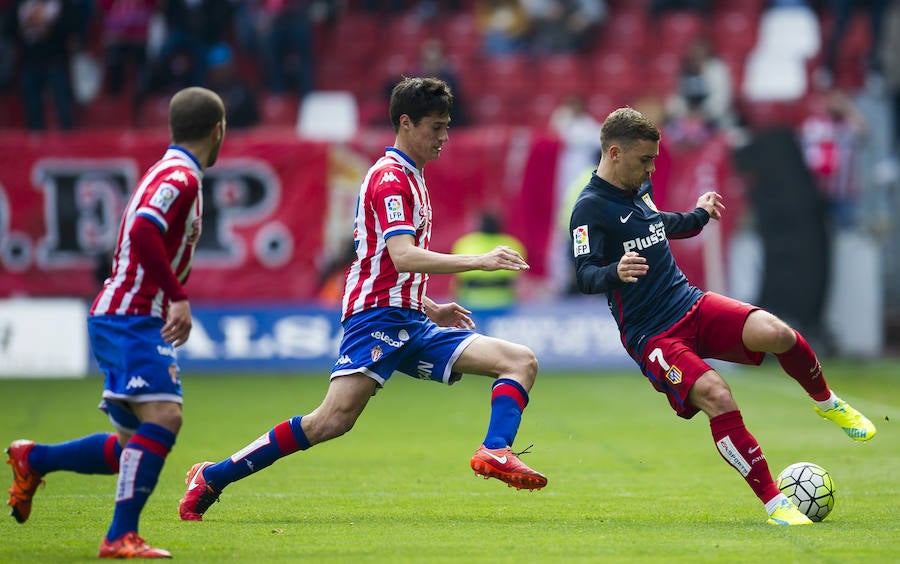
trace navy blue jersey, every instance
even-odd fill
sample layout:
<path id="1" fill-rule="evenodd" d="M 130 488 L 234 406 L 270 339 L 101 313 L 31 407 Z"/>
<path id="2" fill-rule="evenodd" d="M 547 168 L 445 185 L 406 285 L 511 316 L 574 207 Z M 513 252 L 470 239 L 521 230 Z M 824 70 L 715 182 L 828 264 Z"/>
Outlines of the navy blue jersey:
<path id="1" fill-rule="evenodd" d="M 652 201 L 652 186 L 648 181 L 636 192 L 622 190 L 600 178 L 595 173 L 577 199 L 570 219 L 577 284 L 580 291 L 587 294 L 606 293 L 609 307 L 619 327 L 623 344 L 633 357 L 639 358 L 648 338 L 665 331 L 681 318 L 702 295 L 702 291 L 691 285 L 676 263 L 667 239 L 687 238 L 698 234 L 709 220 L 709 213 L 700 207 L 689 213 L 660 212 Z M 635 283 L 623 283 L 616 272 L 619 260 L 627 251 L 634 251 L 646 259 L 650 270 Z"/>

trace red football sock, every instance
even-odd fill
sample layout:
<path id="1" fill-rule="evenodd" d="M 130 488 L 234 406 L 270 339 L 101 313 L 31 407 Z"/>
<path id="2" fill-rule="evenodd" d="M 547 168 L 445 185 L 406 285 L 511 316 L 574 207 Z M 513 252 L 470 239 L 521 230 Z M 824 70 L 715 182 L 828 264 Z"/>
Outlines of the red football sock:
<path id="1" fill-rule="evenodd" d="M 749 432 L 744 425 L 740 411 L 736 410 L 716 416 L 710 419 L 710 426 L 715 443 L 721 456 L 740 473 L 757 496 L 764 504 L 780 493 L 771 475 L 764 455 L 757 441 Z"/>
<path id="2" fill-rule="evenodd" d="M 797 381 L 812 398 L 818 401 L 827 400 L 830 396 L 831 392 L 827 385 L 817 358 L 807 341 L 795 329 L 796 342 L 794 346 L 786 352 L 776 355 L 779 362 L 787 374 Z"/>

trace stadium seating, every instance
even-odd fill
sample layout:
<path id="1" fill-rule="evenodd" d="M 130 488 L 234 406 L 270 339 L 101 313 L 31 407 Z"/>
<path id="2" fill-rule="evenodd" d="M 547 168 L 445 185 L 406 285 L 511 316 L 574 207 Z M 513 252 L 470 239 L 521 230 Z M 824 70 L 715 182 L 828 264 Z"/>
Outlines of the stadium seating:
<path id="1" fill-rule="evenodd" d="M 475 123 L 522 123 L 524 111 L 535 113 L 523 121 L 542 123 L 552 102 L 570 95 L 584 96 L 590 108 L 605 108 L 610 103 L 632 103 L 648 92 L 663 99 L 675 88 L 684 50 L 694 38 L 707 33 L 715 52 L 731 69 L 737 97 L 761 97 L 753 84 L 743 85 L 744 79 L 759 70 L 751 56 L 762 44 L 777 39 L 780 51 L 801 52 L 807 60 L 790 72 L 808 75 L 821 61 L 821 38 L 830 35 L 835 20 L 826 7 L 811 20 L 807 17 L 791 19 L 768 7 L 766 0 L 716 0 L 707 14 L 686 10 L 669 10 L 651 18 L 648 1 L 608 0 L 609 13 L 595 35 L 595 42 L 581 54 L 488 56 L 484 53 L 481 32 L 475 13 L 476 0 L 462 0 L 460 10 L 443 12 L 438 18 L 424 19 L 419 11 L 395 12 L 389 11 L 369 12 L 363 0 L 348 0 L 334 22 L 315 24 L 316 88 L 327 91 L 348 91 L 357 99 L 361 124 L 383 125 L 388 83 L 401 75 L 415 72 L 420 47 L 427 38 L 441 38 L 446 55 L 459 76 L 459 90 L 471 107 Z M 132 76 L 121 100 L 103 95 L 75 111 L 77 127 L 102 128 L 132 123 L 142 127 L 159 122 L 164 113 L 164 98 L 151 96 L 136 113 L 130 102 L 135 91 Z M 863 60 L 871 47 L 872 34 L 866 12 L 858 9 L 847 28 L 836 63 L 835 84 L 853 89 L 861 86 L 865 78 Z M 239 74 L 260 93 L 262 124 L 281 123 L 299 102 L 295 98 L 284 105 L 265 92 L 260 66 L 254 55 L 237 48 L 235 61 Z M 6 92 L 0 116 L 0 128 L 24 128 L 23 106 L 16 92 Z M 802 95 L 808 87 L 806 79 L 791 87 L 790 97 Z M 766 62 L 761 76 L 778 78 Z M 754 110 L 754 114 L 772 115 L 772 109 Z M 50 103 L 48 118 L 52 125 L 55 121 Z"/>

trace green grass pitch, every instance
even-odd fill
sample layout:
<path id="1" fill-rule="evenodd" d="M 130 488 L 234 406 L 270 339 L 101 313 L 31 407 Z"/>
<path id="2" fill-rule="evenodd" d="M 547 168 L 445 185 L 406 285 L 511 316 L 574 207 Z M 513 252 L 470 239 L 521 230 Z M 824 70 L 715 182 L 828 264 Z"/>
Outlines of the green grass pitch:
<path id="1" fill-rule="evenodd" d="M 140 534 L 184 562 L 307 562 L 755 562 L 900 562 L 900 363 L 825 362 L 825 374 L 835 391 L 869 416 L 878 427 L 878 435 L 868 443 L 854 443 L 833 424 L 817 417 L 801 388 L 769 361 L 761 368 L 725 372 L 749 428 L 760 441 L 774 475 L 793 461 L 812 461 L 830 470 L 837 489 L 835 509 L 823 523 L 786 529 L 765 524 L 765 511 L 738 474 L 717 455 L 703 414 L 688 422 L 678 418 L 636 370 L 587 374 L 541 373 L 514 447 L 535 446 L 523 460 L 548 476 L 549 484 L 542 492 L 518 492 L 497 481 L 473 477 L 467 461 L 482 439 L 488 419 L 489 379 L 471 376 L 450 388 L 397 375 L 373 398 L 354 430 L 344 437 L 283 459 L 268 469 L 228 487 L 202 523 L 179 522 L 176 505 L 184 490 L 184 474 L 194 461 L 223 459 L 289 416 L 305 413 L 317 406 L 328 384 L 325 375 L 184 375 L 186 408 L 183 428 L 142 517 Z M 20 526 L 11 517 L 0 520 L 0 562 L 92 562 L 111 516 L 116 478 L 59 472 L 48 475 L 36 498 L 30 521 Z M 103 382 L 96 376 L 85 380 L 0 380 L 0 444 L 20 437 L 55 443 L 109 428 L 96 406 Z"/>

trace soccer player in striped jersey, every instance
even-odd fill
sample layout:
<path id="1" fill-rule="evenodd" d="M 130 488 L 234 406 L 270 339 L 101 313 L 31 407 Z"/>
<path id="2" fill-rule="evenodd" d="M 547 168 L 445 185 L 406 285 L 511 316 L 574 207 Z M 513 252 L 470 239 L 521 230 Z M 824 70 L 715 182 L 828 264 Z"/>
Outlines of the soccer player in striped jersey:
<path id="1" fill-rule="evenodd" d="M 193 87 L 178 91 L 169 102 L 171 143 L 162 158 L 145 173 L 124 210 L 110 275 L 91 307 L 88 326 L 92 351 L 106 379 L 100 405 L 117 433 L 98 433 L 59 444 L 37 444 L 29 440 L 15 440 L 7 450 L 14 477 L 9 503 L 14 519 L 23 524 L 30 515 L 33 495 L 47 473 L 62 470 L 91 474 L 119 474 L 112 523 L 98 550 L 100 558 L 169 558 L 170 552 L 150 546 L 138 534 L 138 523 L 141 511 L 156 484 L 165 459 L 175 441 L 182 422 L 182 390 L 175 348 L 187 342 L 192 326 L 191 308 L 183 285 L 190 271 L 193 253 L 200 234 L 202 206 L 201 183 L 206 168 L 215 164 L 226 130 L 225 108 L 219 96 L 208 89 Z"/>
<path id="2" fill-rule="evenodd" d="M 540 489 L 548 480 L 521 462 L 511 448 L 537 372 L 537 362 L 530 348 L 476 333 L 468 310 L 455 303 L 437 304 L 427 296 L 427 274 L 447 274 L 473 270 L 526 270 L 528 265 L 518 253 L 502 245 L 482 255 L 453 255 L 429 251 L 433 213 L 423 174 L 424 164 L 438 158 L 447 140 L 453 96 L 445 82 L 432 78 L 405 78 L 392 89 L 390 115 L 397 140 L 369 170 L 360 188 L 355 223 L 356 259 L 348 269 L 342 305 L 343 336 L 338 357 L 332 369 L 329 388 L 322 403 L 309 414 L 286 419 L 231 456 L 216 463 L 198 462 L 187 472 L 187 489 L 178 509 L 183 520 L 199 520 L 225 487 L 266 467 L 285 456 L 339 436 L 350 430 L 376 390 L 384 385 L 396 370 L 424 380 L 453 384 L 465 373 L 492 376 L 491 413 L 486 436 L 469 463 L 478 475 L 497 478 L 518 489 Z"/>
<path id="3" fill-rule="evenodd" d="M 710 219 L 720 219 L 724 206 L 721 195 L 711 191 L 699 196 L 696 209 L 687 213 L 659 212 L 653 202 L 650 178 L 659 149 L 660 132 L 652 122 L 632 108 L 621 108 L 608 115 L 601 129 L 602 156 L 596 171 L 574 205 L 570 220 L 577 283 L 581 293 L 606 293 L 608 305 L 619 326 L 623 345 L 656 390 L 667 395 L 672 408 L 683 418 L 691 418 L 701 410 L 709 417 L 712 436 L 720 455 L 739 472 L 764 505 L 769 515 L 768 524 L 803 525 L 812 522 L 777 489 L 757 440 L 748 431 L 727 383 L 703 358 L 713 358 L 742 364 L 759 365 L 767 352 L 774 354 L 787 374 L 797 381 L 812 399 L 818 414 L 837 423 L 853 440 L 870 440 L 877 431 L 870 421 L 828 389 L 818 359 L 804 338 L 776 316 L 754 306 L 691 286 L 675 262 L 667 239 L 696 236 Z"/>

